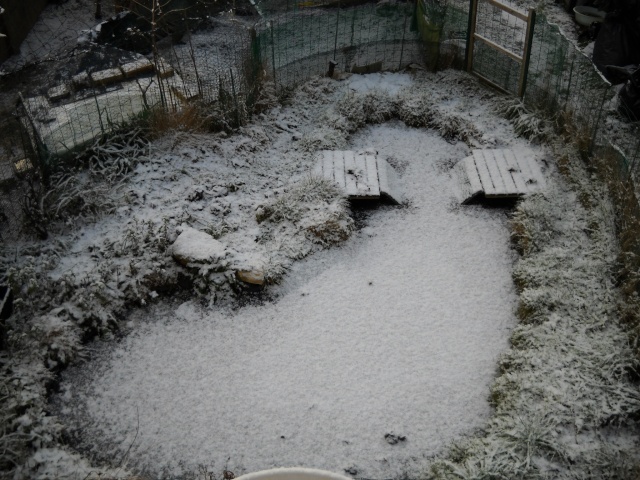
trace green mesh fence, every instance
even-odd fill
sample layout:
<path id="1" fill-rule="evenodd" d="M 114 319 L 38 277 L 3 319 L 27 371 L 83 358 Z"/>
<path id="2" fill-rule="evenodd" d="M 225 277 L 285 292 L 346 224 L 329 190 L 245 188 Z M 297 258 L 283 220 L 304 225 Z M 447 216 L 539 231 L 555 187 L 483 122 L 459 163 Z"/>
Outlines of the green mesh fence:
<path id="1" fill-rule="evenodd" d="M 525 103 L 531 106 L 556 115 L 565 113 L 567 118 L 571 118 L 578 131 L 595 141 L 603 114 L 604 102 L 612 95 L 611 86 L 597 70 L 588 57 L 580 51 L 562 34 L 557 26 L 549 24 L 544 15 L 539 15 L 536 20 L 526 90 Z"/>
<path id="2" fill-rule="evenodd" d="M 517 94 L 521 73 L 521 64 L 509 55 L 489 46 L 488 41 L 519 57 L 523 57 L 526 37 L 527 22 L 507 12 L 484 0 L 479 0 L 477 6 L 475 33 L 487 41 L 476 39 L 474 44 L 472 71 L 489 81 L 506 92 Z"/>
<path id="3" fill-rule="evenodd" d="M 56 156 L 83 146 L 155 107 L 173 110 L 196 100 L 211 105 L 217 115 L 242 123 L 247 120 L 264 80 L 273 80 L 277 94 L 285 94 L 297 85 L 317 75 L 324 75 L 333 67 L 338 72 L 398 71 L 415 62 L 432 69 L 452 68 L 466 69 L 466 51 L 470 21 L 470 0 L 423 0 L 400 2 L 355 4 L 346 0 L 266 0 L 256 5 L 265 17 L 251 28 L 232 23 L 216 23 L 213 29 L 189 32 L 186 42 L 168 45 L 158 53 L 177 75 L 161 78 L 157 75 L 110 86 L 74 90 L 72 101 L 37 104 L 45 98 L 24 99 L 30 113 L 21 119 L 28 132 L 26 151 L 35 151 L 48 161 Z M 525 105 L 571 121 L 581 136 L 588 139 L 591 149 L 613 146 L 622 169 L 639 174 L 640 134 L 638 124 L 625 124 L 625 134 L 612 136 L 607 124 L 607 105 L 617 94 L 591 63 L 563 34 L 539 14 L 535 22 L 524 94 Z M 486 0 L 479 0 L 475 32 L 508 52 L 490 47 L 486 41 L 475 41 L 472 71 L 508 92 L 516 94 L 521 76 L 520 65 L 512 55 L 523 55 L 527 22 L 493 6 Z"/>
<path id="4" fill-rule="evenodd" d="M 264 21 L 256 26 L 258 47 L 265 71 L 271 76 L 276 86 L 276 92 L 281 93 L 305 81 L 313 76 L 327 73 L 333 61 L 336 71 L 361 73 L 386 70 L 399 70 L 414 62 L 422 63 L 423 51 L 418 33 L 413 21 L 415 6 L 412 2 L 382 5 L 368 4 L 357 7 L 343 8 L 299 8 Z"/>

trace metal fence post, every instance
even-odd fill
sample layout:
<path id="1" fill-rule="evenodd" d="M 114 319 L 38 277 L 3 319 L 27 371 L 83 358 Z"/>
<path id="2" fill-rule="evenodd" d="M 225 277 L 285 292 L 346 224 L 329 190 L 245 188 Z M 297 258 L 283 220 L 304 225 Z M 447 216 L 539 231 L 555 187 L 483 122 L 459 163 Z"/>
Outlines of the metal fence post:
<path id="1" fill-rule="evenodd" d="M 604 103 L 605 105 L 608 89 L 603 89 L 603 93 L 602 98 L 598 111 L 598 115 L 595 123 L 593 129 L 591 139 L 591 144 L 589 150 L 589 156 L 592 155 L 595 147 L 597 134 L 598 132 L 599 126 L 603 112 L 604 108 Z"/>

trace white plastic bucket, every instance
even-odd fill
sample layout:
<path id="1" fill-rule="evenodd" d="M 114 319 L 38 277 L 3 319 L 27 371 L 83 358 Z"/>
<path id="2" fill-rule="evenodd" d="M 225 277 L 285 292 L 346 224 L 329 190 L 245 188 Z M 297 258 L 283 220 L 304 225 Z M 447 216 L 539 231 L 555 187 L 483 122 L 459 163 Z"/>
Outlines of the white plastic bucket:
<path id="1" fill-rule="evenodd" d="M 275 469 L 265 470 L 247 474 L 238 477 L 234 480 L 353 480 L 352 478 L 331 472 L 317 469 L 303 468 L 277 468 Z"/>
<path id="2" fill-rule="evenodd" d="M 605 12 L 593 7 L 583 6 L 576 6 L 574 10 L 576 21 L 581 25 L 586 26 L 590 26 L 594 22 L 603 22 L 605 18 L 606 13 Z"/>

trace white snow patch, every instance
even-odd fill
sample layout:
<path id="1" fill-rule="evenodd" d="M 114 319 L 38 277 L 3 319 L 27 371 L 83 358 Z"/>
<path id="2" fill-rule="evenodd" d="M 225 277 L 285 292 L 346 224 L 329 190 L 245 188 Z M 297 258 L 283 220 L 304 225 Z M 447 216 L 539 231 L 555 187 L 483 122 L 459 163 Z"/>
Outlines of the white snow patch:
<path id="1" fill-rule="evenodd" d="M 374 73 L 366 75 L 356 75 L 349 77 L 348 84 L 351 89 L 359 93 L 365 93 L 372 90 L 379 90 L 384 91 L 391 95 L 395 95 L 399 93 L 401 89 L 412 85 L 413 80 L 410 74 L 401 74 L 386 72 L 381 73 Z"/>
<path id="2" fill-rule="evenodd" d="M 215 263 L 225 256 L 226 252 L 225 247 L 221 242 L 215 239 L 206 233 L 184 225 L 183 229 L 172 246 L 172 253 L 175 258 L 182 260 L 186 263 L 195 262 L 206 262 Z"/>
<path id="3" fill-rule="evenodd" d="M 325 251 L 297 264 L 278 291 L 279 301 L 260 306 L 249 306 L 234 312 L 204 309 L 190 302 L 179 307 L 163 306 L 139 314 L 143 321 L 120 344 L 107 346 L 96 361 L 67 376 L 64 384 L 73 383 L 73 396 L 60 401 L 74 416 L 59 412 L 65 422 L 77 429 L 92 452 L 105 459 L 118 458 L 140 430 L 129 456 L 139 467 L 157 473 L 165 468 L 173 475 L 205 465 L 240 473 L 273 467 L 298 465 L 340 472 L 355 467 L 358 476 L 385 478 L 419 474 L 430 457 L 456 438 L 484 425 L 490 414 L 488 395 L 498 355 L 504 350 L 514 321 L 515 294 L 510 274 L 514 256 L 510 249 L 505 212 L 478 207 L 459 208 L 452 200 L 455 181 L 442 161 L 466 156 L 468 149 L 464 144 L 450 145 L 433 132 L 409 129 L 397 121 L 365 129 L 352 138 L 352 149 L 374 146 L 382 156 L 403 167 L 402 181 L 411 205 L 405 209 L 383 207 L 370 216 L 367 228 L 343 248 Z M 384 439 L 388 432 L 407 439 L 392 446 Z"/>

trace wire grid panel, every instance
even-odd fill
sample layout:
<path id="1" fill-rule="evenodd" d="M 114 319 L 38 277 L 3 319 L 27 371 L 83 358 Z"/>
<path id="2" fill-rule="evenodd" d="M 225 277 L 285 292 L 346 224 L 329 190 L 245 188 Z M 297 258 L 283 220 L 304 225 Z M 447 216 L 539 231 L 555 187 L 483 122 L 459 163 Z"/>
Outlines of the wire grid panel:
<path id="1" fill-rule="evenodd" d="M 464 68 L 464 60 L 466 53 L 469 17 L 469 0 L 418 0 L 416 10 L 415 20 L 420 37 L 425 49 L 425 62 L 430 69 L 452 68 Z"/>
<path id="2" fill-rule="evenodd" d="M 21 230 L 23 215 L 21 199 L 23 194 L 21 177 L 35 173 L 34 166 L 36 162 L 28 141 L 17 118 L 8 118 L 0 122 L 0 130 L 3 134 L 0 138 L 0 243 L 17 237 Z"/>
<path id="3" fill-rule="evenodd" d="M 162 49 L 161 54 L 175 69 L 181 79 L 181 85 L 175 89 L 182 98 L 189 100 L 197 98 L 210 103 L 220 98 L 220 89 L 227 85 L 230 92 L 237 86 L 237 93 L 244 92 L 254 75 L 255 64 L 251 63 L 256 60 L 252 47 L 251 29 L 241 25 L 213 19 L 209 28 L 198 30 L 186 36 L 184 40 Z"/>
<path id="4" fill-rule="evenodd" d="M 518 94 L 522 71 L 522 65 L 525 60 L 526 37 L 528 22 L 523 18 L 526 14 L 514 5 L 507 1 L 496 2 L 492 0 L 478 0 L 476 17 L 474 41 L 472 71 L 506 91 L 514 94 Z M 496 3 L 504 4 L 506 8 L 501 8 Z"/>
<path id="5" fill-rule="evenodd" d="M 526 88 L 525 103 L 536 108 L 557 114 L 564 113 L 582 133 L 593 139 L 596 135 L 599 123 L 602 119 L 604 103 L 613 93 L 610 84 L 597 70 L 589 58 L 576 48 L 557 26 L 549 23 L 544 16 L 540 15 L 536 19 Z"/>
<path id="6" fill-rule="evenodd" d="M 422 59 L 419 38 L 412 23 L 415 6 L 410 3 L 391 5 L 376 5 L 368 4 L 360 7 L 327 9 L 308 9 L 278 16 L 261 23 L 257 27 L 262 59 L 267 63 L 267 72 L 273 77 L 278 89 L 292 87 L 315 75 L 325 74 L 328 70 L 330 61 L 334 61 L 338 71 L 397 70 Z"/>

